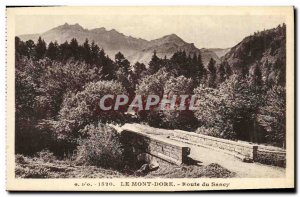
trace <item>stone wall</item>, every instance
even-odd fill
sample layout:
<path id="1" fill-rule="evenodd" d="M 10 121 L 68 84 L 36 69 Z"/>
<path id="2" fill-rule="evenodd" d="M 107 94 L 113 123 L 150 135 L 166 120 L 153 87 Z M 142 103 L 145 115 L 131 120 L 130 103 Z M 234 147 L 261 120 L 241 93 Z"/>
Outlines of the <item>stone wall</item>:
<path id="1" fill-rule="evenodd" d="M 286 152 L 284 149 L 277 147 L 267 146 L 255 144 L 250 143 L 241 141 L 235 141 L 218 138 L 200 134 L 178 130 L 174 130 L 173 136 L 176 138 L 182 139 L 193 143 L 200 146 L 205 146 L 220 149 L 227 153 L 231 154 L 245 161 L 253 161 L 262 163 L 267 164 L 280 166 L 284 167 L 286 164 Z"/>
<path id="2" fill-rule="evenodd" d="M 191 144 L 219 150 L 223 151 L 225 153 L 233 155 L 243 160 L 248 162 L 253 161 L 268 164 L 281 166 L 285 166 L 286 158 L 286 152 L 284 149 L 277 147 L 267 146 L 241 141 L 235 141 L 218 138 L 192 132 L 189 132 L 181 130 L 171 130 L 155 128 L 145 125 L 133 123 L 134 124 L 126 124 L 121 128 L 129 130 L 151 136 L 151 138 L 155 138 L 157 136 L 161 139 L 168 139 L 175 140 L 183 144 Z M 172 158 L 168 152 L 173 149 L 166 148 L 166 155 Z M 160 149 L 155 147 L 152 152 L 155 152 L 154 149 Z M 153 145 L 154 147 L 157 145 Z"/>
<path id="3" fill-rule="evenodd" d="M 155 136 L 150 136 L 146 134 L 129 130 L 124 130 L 122 135 L 126 135 L 126 139 L 128 139 L 127 143 L 131 144 L 132 147 L 134 147 L 135 151 L 141 152 L 145 152 L 174 164 L 181 165 L 179 164 L 185 163 L 190 152 L 190 149 L 187 147 L 182 143 L 162 138 L 163 137 Z"/>
<path id="4" fill-rule="evenodd" d="M 178 130 L 174 130 L 174 137 L 180 139 L 187 140 L 197 145 L 211 147 L 223 150 L 236 156 L 248 161 L 255 160 L 256 155 L 258 146 L 256 145 L 252 145 L 248 143 L 239 142 L 218 138 L 204 135 L 200 134 L 194 133 Z"/>
<path id="5" fill-rule="evenodd" d="M 278 149 L 274 149 L 259 145 L 258 147 L 257 154 L 255 161 L 266 164 L 278 166 L 285 167 L 286 165 L 286 151 Z"/>

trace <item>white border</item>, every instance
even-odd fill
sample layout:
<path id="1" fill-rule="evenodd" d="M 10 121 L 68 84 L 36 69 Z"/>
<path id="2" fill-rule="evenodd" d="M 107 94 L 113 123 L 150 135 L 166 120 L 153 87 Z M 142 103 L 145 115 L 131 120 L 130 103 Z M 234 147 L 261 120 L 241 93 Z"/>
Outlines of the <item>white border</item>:
<path id="1" fill-rule="evenodd" d="M 111 0 L 103 2 L 90 0 L 81 1 L 77 0 L 59 0 L 43 1 L 43 2 L 35 0 L 12 0 L 8 1 L 2 0 L 0 3 L 0 29 L 1 27 L 0 36 L 0 60 L 1 64 L 0 79 L 0 94 L 1 98 L 0 107 L 0 128 L 2 132 L 0 132 L 0 137 L 2 141 L 0 148 L 0 155 L 2 160 L 0 163 L 0 178 L 1 182 L 0 184 L 1 190 L 0 194 L 4 196 L 8 196 L 8 194 L 5 190 L 5 137 L 5 82 L 5 6 L 8 5 L 220 5 L 241 5 L 248 6 L 246 5 L 258 6 L 269 5 L 267 6 L 293 5 L 299 8 L 300 6 L 299 0 L 287 0 L 283 1 L 277 0 L 270 1 L 262 0 L 251 0 L 246 1 L 236 0 L 226 0 L 228 1 L 220 0 L 203 1 L 191 0 L 167 0 L 163 1 L 159 0 L 146 0 L 142 1 L 138 0 L 127 0 L 126 2 L 121 0 Z M 297 85 L 297 93 L 300 89 L 298 83 Z M 257 196 L 261 196 L 266 194 L 254 194 Z M 296 26 L 299 26 L 299 20 L 296 20 L 297 24 Z M 295 55 L 298 56 L 299 54 L 299 49 Z M 298 116 L 296 121 L 299 122 L 300 118 Z M 298 68 L 297 73 L 297 77 L 300 72 Z M 297 136 L 297 141 L 299 141 L 299 133 Z M 133 194 L 120 194 L 128 196 Z M 60 194 L 55 194 L 58 196 L 63 196 Z M 159 196 L 164 194 L 154 194 Z M 297 157 L 299 156 L 299 152 L 298 151 Z M 206 194 L 200 194 L 203 195 L 208 195 Z M 297 187 L 300 185 L 298 183 Z M 297 35 L 299 35 L 297 31 Z"/>

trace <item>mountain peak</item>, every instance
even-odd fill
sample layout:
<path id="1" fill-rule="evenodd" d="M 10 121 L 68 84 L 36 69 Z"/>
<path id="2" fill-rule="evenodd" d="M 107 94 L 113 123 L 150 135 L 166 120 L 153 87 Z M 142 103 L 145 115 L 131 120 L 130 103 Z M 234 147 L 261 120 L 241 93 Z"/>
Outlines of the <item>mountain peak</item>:
<path id="1" fill-rule="evenodd" d="M 114 28 L 108 31 L 108 32 L 115 35 L 119 35 L 126 36 L 124 34 L 119 32 L 115 29 Z"/>
<path id="2" fill-rule="evenodd" d="M 65 25 L 61 25 L 57 27 L 52 29 L 53 30 L 66 30 L 70 29 L 74 30 L 78 30 L 80 31 L 85 29 L 80 25 L 77 23 L 73 25 L 71 25 L 66 22 L 66 23 L 63 24 Z"/>
<path id="3" fill-rule="evenodd" d="M 181 46 L 187 44 L 185 41 L 175 34 L 174 33 L 172 34 L 166 35 L 160 38 L 150 41 L 151 42 L 155 45 L 167 44 L 171 43 L 177 45 L 177 46 Z"/>
<path id="4" fill-rule="evenodd" d="M 92 29 L 89 31 L 93 32 L 100 33 L 108 32 L 107 31 L 105 27 L 102 27 L 98 28 Z"/>
<path id="5" fill-rule="evenodd" d="M 177 35 L 173 33 L 174 34 L 170 34 L 162 37 L 164 39 L 166 39 L 170 41 L 182 41 L 180 42 L 184 41 Z"/>
<path id="6" fill-rule="evenodd" d="M 181 38 L 179 36 L 173 33 L 165 36 L 164 37 L 177 38 Z"/>

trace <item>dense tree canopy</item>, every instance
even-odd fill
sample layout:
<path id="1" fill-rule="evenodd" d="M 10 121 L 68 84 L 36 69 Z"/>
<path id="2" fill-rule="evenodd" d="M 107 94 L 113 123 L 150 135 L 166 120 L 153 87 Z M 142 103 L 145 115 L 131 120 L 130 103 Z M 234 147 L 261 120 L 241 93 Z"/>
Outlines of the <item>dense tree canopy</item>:
<path id="1" fill-rule="evenodd" d="M 15 40 L 16 74 L 16 152 L 31 154 L 40 149 L 47 148 L 58 151 L 68 143 L 72 143 L 75 149 L 78 144 L 78 139 L 87 137 L 84 128 L 90 127 L 96 128 L 98 123 L 106 123 L 111 122 L 124 123 L 130 121 L 144 122 L 153 126 L 194 131 L 213 136 L 238 140 L 244 140 L 281 146 L 285 146 L 285 62 L 285 36 L 284 25 L 272 31 L 260 32 L 234 47 L 222 58 L 220 63 L 211 58 L 207 65 L 203 64 L 201 53 L 188 54 L 184 51 L 180 50 L 168 57 L 161 58 L 155 50 L 149 63 L 129 62 L 123 54 L 119 51 L 112 60 L 97 44 L 86 39 L 83 43 L 79 43 L 75 38 L 59 44 L 55 41 L 47 43 L 41 37 L 35 41 L 29 40 L 25 42 L 16 36 Z M 106 94 L 125 94 L 132 98 L 136 95 L 146 96 L 151 95 L 158 95 L 161 100 L 166 95 L 169 99 L 173 95 L 197 95 L 200 110 L 192 111 L 157 111 L 153 110 L 141 111 L 131 114 L 126 112 L 126 107 L 120 111 L 102 111 L 97 107 L 100 97 Z M 260 41 L 266 44 L 261 46 Z"/>

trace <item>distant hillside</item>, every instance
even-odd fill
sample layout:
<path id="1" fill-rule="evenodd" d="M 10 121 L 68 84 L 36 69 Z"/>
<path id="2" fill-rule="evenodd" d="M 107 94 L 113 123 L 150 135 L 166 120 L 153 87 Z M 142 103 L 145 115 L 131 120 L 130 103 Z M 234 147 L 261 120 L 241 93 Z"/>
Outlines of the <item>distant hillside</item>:
<path id="1" fill-rule="evenodd" d="M 66 41 L 70 41 L 72 38 L 76 38 L 79 43 L 83 43 L 87 38 L 90 42 L 94 41 L 98 45 L 103 48 L 108 55 L 112 58 L 114 58 L 114 56 L 117 52 L 121 51 L 130 62 L 134 63 L 138 61 L 143 63 L 148 64 L 153 54 L 153 51 L 156 51 L 158 56 L 162 58 L 166 56 L 168 58 L 176 52 L 180 50 L 184 50 L 188 54 L 197 54 L 201 53 L 203 60 L 205 66 L 211 58 L 215 59 L 217 63 L 221 62 L 217 54 L 209 49 L 199 49 L 192 43 L 188 43 L 186 42 L 175 34 L 167 35 L 161 38 L 149 41 L 140 38 L 136 38 L 122 34 L 114 29 L 110 30 L 106 30 L 104 27 L 89 30 L 84 28 L 78 24 L 73 25 L 65 24 L 54 28 L 41 34 L 20 35 L 21 40 L 25 41 L 30 39 L 36 42 L 39 36 L 40 36 L 48 43 L 55 40 L 59 43 L 62 43 Z"/>
<path id="2" fill-rule="evenodd" d="M 286 25 L 280 25 L 276 28 L 272 29 L 254 33 L 254 35 L 249 36 L 245 38 L 239 43 L 235 46 L 231 48 L 229 52 L 224 56 L 222 57 L 222 61 L 227 61 L 231 67 L 233 71 L 238 73 L 251 70 L 254 64 L 260 64 L 264 76 L 262 77 L 274 78 L 278 77 L 279 72 L 281 72 L 281 77 L 285 77 L 286 57 Z M 269 71 L 268 75 L 264 74 Z"/>
<path id="3" fill-rule="evenodd" d="M 209 48 L 209 50 L 213 52 L 220 58 L 222 58 L 225 54 L 229 52 L 231 48 L 226 48 L 224 49 L 220 48 Z"/>

